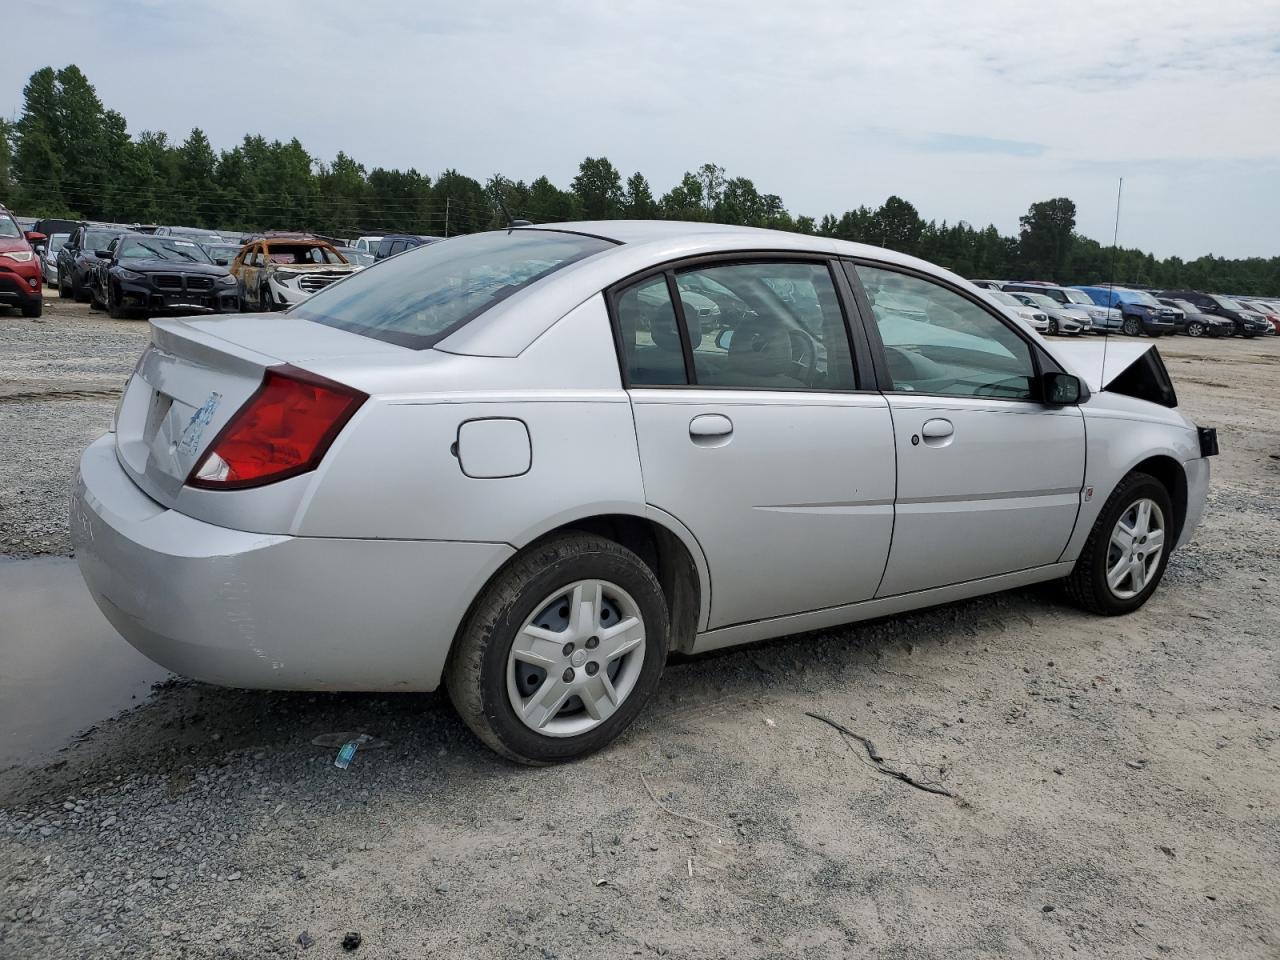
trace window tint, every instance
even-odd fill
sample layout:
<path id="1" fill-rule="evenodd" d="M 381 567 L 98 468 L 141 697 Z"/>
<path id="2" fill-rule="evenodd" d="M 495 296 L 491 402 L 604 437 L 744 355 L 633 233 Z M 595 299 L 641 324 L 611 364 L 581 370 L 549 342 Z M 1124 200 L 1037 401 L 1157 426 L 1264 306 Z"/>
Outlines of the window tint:
<path id="1" fill-rule="evenodd" d="M 855 381 L 846 328 L 833 281 L 826 264 L 765 262 L 703 267 L 677 273 L 676 279 L 693 353 L 695 379 L 699 385 L 770 389 L 854 389 Z"/>
<path id="2" fill-rule="evenodd" d="M 614 246 L 612 242 L 582 235 L 533 229 L 479 233 L 420 247 L 381 263 L 378 269 L 353 274 L 342 283 L 322 289 L 290 311 L 290 315 L 418 350 L 429 347 L 457 328 L 475 318 L 499 302 L 564 267 Z"/>
<path id="3" fill-rule="evenodd" d="M 1001 320 L 969 300 L 933 282 L 879 268 L 857 266 L 857 272 L 867 292 L 886 353 L 894 390 L 941 395 L 994 397 L 1030 400 L 1034 395 L 1035 368 L 1030 346 Z"/>
<path id="4" fill-rule="evenodd" d="M 618 297 L 616 309 L 629 382 L 633 385 L 686 385 L 687 381 L 682 344 L 665 274 L 641 282 L 627 289 Z"/>

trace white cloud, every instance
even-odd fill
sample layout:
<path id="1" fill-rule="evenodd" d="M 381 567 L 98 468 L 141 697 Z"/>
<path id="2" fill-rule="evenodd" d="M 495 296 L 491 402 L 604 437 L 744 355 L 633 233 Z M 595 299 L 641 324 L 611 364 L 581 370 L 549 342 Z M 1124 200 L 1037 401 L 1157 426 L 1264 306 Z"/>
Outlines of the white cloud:
<path id="1" fill-rule="evenodd" d="M 1255 2 L 1162 0 L 959 4 L 945 0 L 866 4 L 723 2 L 598 5 L 557 0 L 535 4 L 475 1 L 462 8 L 368 2 L 225 0 L 215 5 L 122 1 L 65 4 L 55 25 L 21 20 L 0 68 L 0 110 L 16 109 L 25 77 L 42 64 L 76 62 L 135 130 L 161 128 L 178 137 L 197 124 L 221 147 L 249 132 L 299 140 L 326 159 L 342 148 L 368 165 L 411 166 L 432 174 L 451 165 L 480 178 L 497 171 L 527 179 L 544 172 L 566 185 L 582 156 L 605 154 L 626 172 L 642 169 L 660 192 L 702 162 L 714 161 L 782 196 L 793 211 L 821 215 L 900 194 L 929 216 L 1016 229 L 1017 216 L 1034 200 L 1065 194 L 1077 202 L 1083 232 L 1108 238 L 1117 176 L 1127 177 L 1122 241 L 1166 254 L 1273 255 L 1280 205 L 1275 176 L 1280 165 L 1280 8 Z M 1011 151 L 998 140 L 1044 147 Z"/>

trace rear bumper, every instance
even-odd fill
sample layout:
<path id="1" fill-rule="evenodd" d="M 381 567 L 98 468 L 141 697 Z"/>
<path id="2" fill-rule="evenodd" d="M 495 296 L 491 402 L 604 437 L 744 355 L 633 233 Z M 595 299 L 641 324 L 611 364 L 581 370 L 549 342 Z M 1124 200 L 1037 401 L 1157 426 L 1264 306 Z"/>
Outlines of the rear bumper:
<path id="1" fill-rule="evenodd" d="M 513 551 L 506 544 L 313 538 L 253 533 L 214 526 L 165 508 L 142 493 L 117 462 L 113 434 L 92 443 L 82 457 L 72 502 L 71 527 L 77 560 L 89 590 L 110 623 L 140 652 L 178 674 L 225 686 L 277 689 L 424 691 L 437 687 L 451 643 L 473 597 Z"/>

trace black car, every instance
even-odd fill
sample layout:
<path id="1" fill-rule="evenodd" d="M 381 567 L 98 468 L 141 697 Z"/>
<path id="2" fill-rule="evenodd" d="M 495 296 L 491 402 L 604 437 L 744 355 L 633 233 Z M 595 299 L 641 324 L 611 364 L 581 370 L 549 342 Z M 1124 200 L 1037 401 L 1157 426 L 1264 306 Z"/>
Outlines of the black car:
<path id="1" fill-rule="evenodd" d="M 1183 318 L 1176 326 L 1176 332 L 1195 337 L 1207 336 L 1212 338 L 1234 335 L 1234 323 L 1226 318 L 1203 312 L 1194 304 L 1189 301 L 1161 296 L 1157 298 L 1160 303 L 1182 312 Z"/>
<path id="2" fill-rule="evenodd" d="M 241 309 L 239 283 L 226 268 L 215 264 L 197 242 L 183 237 L 125 234 L 109 249 L 100 250 L 97 255 L 107 266 L 99 274 L 100 286 L 96 295 L 112 317 L 119 319 L 134 315 L 145 317 L 163 313 L 179 314 L 237 312 Z"/>
<path id="3" fill-rule="evenodd" d="M 1185 300 L 1197 307 L 1201 312 L 1224 318 L 1231 321 L 1234 327 L 1234 333 L 1249 338 L 1261 335 L 1267 335 L 1271 330 L 1271 325 L 1262 315 L 1249 311 L 1240 303 L 1228 297 L 1191 290 L 1164 290 L 1157 295 L 1163 298 Z"/>
<path id="4" fill-rule="evenodd" d="M 375 252 L 375 260 L 381 260 L 394 256 L 407 250 L 431 243 L 438 242 L 443 238 L 438 237 L 418 235 L 387 235 L 382 237 Z"/>
<path id="5" fill-rule="evenodd" d="M 91 298 L 90 282 L 96 251 L 107 247 L 110 241 L 129 228 L 118 225 L 81 222 L 71 231 L 67 241 L 59 251 L 57 257 L 57 284 L 61 298 L 73 298 L 79 302 L 88 302 Z"/>

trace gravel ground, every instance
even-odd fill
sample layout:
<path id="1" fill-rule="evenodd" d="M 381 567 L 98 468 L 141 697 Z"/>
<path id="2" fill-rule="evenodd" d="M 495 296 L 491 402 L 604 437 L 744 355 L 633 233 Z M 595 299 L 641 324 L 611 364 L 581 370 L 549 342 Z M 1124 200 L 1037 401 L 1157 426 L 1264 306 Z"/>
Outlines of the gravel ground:
<path id="1" fill-rule="evenodd" d="M 472 739 L 439 696 L 314 695 L 232 691 L 179 681 L 65 750 L 55 764 L 0 771 L 0 957 L 343 957 L 343 938 L 360 934 L 356 956 L 498 958 L 661 956 L 701 958 L 1280 957 L 1280 668 L 1276 562 L 1280 550 L 1280 432 L 1271 413 L 1280 342 L 1176 340 L 1160 344 L 1188 414 L 1222 434 L 1208 516 L 1194 544 L 1174 556 L 1165 585 L 1138 615 L 1105 621 L 1077 613 L 1048 589 L 1022 590 L 889 620 L 673 662 L 655 702 L 610 750 L 573 765 L 531 771 L 501 763 Z M 41 325 L 0 314 L 0 550 L 23 554 L 66 552 L 64 498 L 78 448 L 105 426 L 117 391 L 144 341 L 145 329 L 58 304 Z M 941 797 L 879 774 L 863 748 L 805 713 L 821 713 L 870 738 L 890 763 L 955 794 Z M 316 736 L 362 730 L 388 742 L 339 771 Z"/>

